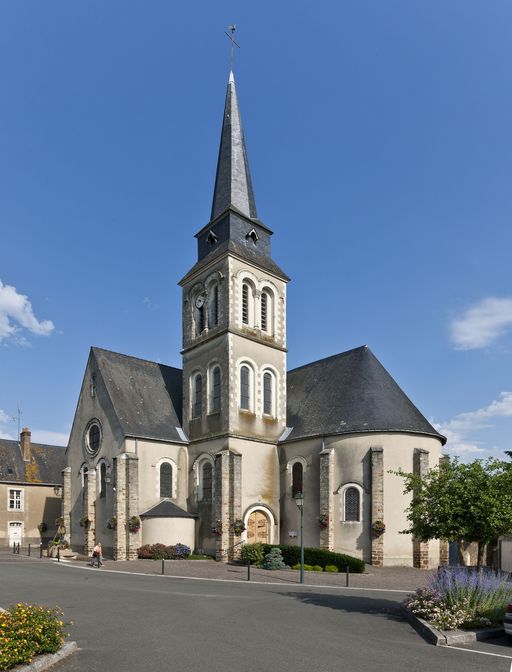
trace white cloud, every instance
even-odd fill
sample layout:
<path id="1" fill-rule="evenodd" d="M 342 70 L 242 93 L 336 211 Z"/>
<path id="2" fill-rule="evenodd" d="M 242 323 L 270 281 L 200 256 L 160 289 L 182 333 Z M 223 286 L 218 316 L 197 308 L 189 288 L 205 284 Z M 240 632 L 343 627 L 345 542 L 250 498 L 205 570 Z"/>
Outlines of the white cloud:
<path id="1" fill-rule="evenodd" d="M 56 431 L 34 429 L 31 433 L 31 438 L 33 442 L 45 444 L 63 446 L 67 446 L 69 438 L 69 433 L 55 432 Z"/>
<path id="2" fill-rule="evenodd" d="M 9 428 L 5 427 L 14 420 L 6 413 L 0 409 L 0 438 L 5 439 L 12 439 L 14 438 L 11 433 L 6 430 Z"/>
<path id="3" fill-rule="evenodd" d="M 20 335 L 20 331 L 24 329 L 36 335 L 49 335 L 54 329 L 53 323 L 49 320 L 38 321 L 33 312 L 32 306 L 27 296 L 19 293 L 14 286 L 4 285 L 0 280 L 0 343 L 4 340 L 11 338 L 17 339 L 22 345 L 25 339 Z"/>
<path id="4" fill-rule="evenodd" d="M 146 307 L 148 310 L 153 311 L 158 310 L 159 306 L 157 303 L 153 303 L 150 299 L 150 298 L 146 296 L 146 297 L 143 298 L 143 303 Z"/>
<path id="5" fill-rule="evenodd" d="M 449 421 L 435 425 L 438 430 L 448 438 L 446 448 L 449 453 L 460 455 L 485 452 L 490 452 L 485 448 L 481 447 L 481 443 L 472 438 L 476 432 L 492 427 L 491 418 L 512 417 L 512 392 L 502 392 L 497 399 L 492 401 L 489 405 L 474 411 L 460 413 Z M 495 452 L 501 452 L 497 448 Z"/>
<path id="6" fill-rule="evenodd" d="M 464 350 L 480 348 L 490 345 L 506 332 L 507 328 L 512 328 L 512 297 L 501 298 L 489 297 L 477 303 L 468 309 L 460 316 L 452 321 L 450 328 L 452 340 L 456 348 Z"/>
<path id="7" fill-rule="evenodd" d="M 54 445 L 67 446 L 69 438 L 69 433 L 59 432 L 41 429 L 33 429 L 31 432 L 31 440 L 36 443 L 40 443 Z M 15 427 L 16 417 L 10 417 L 7 413 L 0 409 L 0 438 L 14 440 L 17 434 L 17 430 Z"/>

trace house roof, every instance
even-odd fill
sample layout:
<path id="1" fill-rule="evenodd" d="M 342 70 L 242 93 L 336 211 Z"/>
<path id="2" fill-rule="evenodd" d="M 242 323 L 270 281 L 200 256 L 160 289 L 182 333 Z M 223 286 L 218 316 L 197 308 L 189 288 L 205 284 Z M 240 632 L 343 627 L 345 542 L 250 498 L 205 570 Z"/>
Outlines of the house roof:
<path id="1" fill-rule="evenodd" d="M 175 504 L 170 500 L 166 498 L 140 516 L 145 518 L 156 517 L 185 518 L 193 518 L 198 517 L 193 514 L 189 513 Z"/>
<path id="2" fill-rule="evenodd" d="M 446 439 L 436 431 L 405 394 L 367 346 L 362 346 L 312 363 L 287 372 L 287 426 L 293 428 L 285 440 L 290 441 L 310 436 L 344 434 L 367 432 L 407 432 L 435 436 L 445 443 Z"/>
<path id="3" fill-rule="evenodd" d="M 0 439 L 0 481 L 41 484 L 62 484 L 62 471 L 65 467 L 65 447 L 36 443 L 31 442 L 31 462 L 24 462 L 18 440 Z"/>
<path id="4" fill-rule="evenodd" d="M 177 429 L 181 430 L 182 402 L 182 370 L 172 367 L 94 347 L 92 351 L 124 435 L 176 442 L 184 442 Z"/>

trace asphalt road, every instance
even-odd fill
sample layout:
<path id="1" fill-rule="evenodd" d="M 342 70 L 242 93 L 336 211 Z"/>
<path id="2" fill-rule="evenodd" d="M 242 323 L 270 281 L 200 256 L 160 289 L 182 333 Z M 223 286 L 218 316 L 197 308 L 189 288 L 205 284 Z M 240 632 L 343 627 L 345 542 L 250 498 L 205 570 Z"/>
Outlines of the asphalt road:
<path id="1" fill-rule="evenodd" d="M 20 601 L 60 606 L 73 624 L 69 629 L 71 638 L 76 640 L 81 650 L 52 669 L 59 672 L 133 671 L 162 669 L 183 672 L 242 670 L 246 672 L 274 672 L 278 670 L 297 672 L 331 672 L 342 670 L 353 672 L 430 672 L 440 670 L 452 672 L 511 672 L 512 649 L 505 641 L 457 650 L 429 645 L 401 618 L 398 609 L 404 596 L 400 593 L 274 585 L 234 583 L 122 574 L 21 558 L 3 556 L 0 560 L 0 606 Z"/>

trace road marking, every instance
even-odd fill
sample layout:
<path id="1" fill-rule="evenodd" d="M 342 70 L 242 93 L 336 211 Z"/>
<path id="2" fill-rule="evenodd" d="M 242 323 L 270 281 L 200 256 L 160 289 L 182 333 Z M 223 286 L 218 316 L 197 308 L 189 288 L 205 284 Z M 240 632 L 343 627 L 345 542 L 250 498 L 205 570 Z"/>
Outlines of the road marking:
<path id="1" fill-rule="evenodd" d="M 512 660 L 512 656 L 506 656 L 506 655 L 489 652 L 484 651 L 480 651 L 472 649 L 468 649 L 460 647 L 452 646 L 448 646 L 444 645 L 442 649 L 451 650 L 456 650 L 465 652 L 469 653 L 473 653 L 482 655 L 486 655 L 494 657 L 506 658 L 507 659 Z M 512 672 L 512 662 L 511 664 L 511 672 Z"/>
<path id="2" fill-rule="evenodd" d="M 255 580 L 249 581 L 238 579 L 226 579 L 199 577 L 152 574 L 102 568 L 101 569 L 72 564 L 72 561 L 68 561 L 65 566 L 88 571 L 99 571 L 102 573 L 110 573 L 171 579 L 186 580 L 208 581 L 215 582 L 232 583 L 240 585 L 259 585 L 279 586 L 283 588 L 334 589 L 336 590 L 359 591 L 383 592 L 410 594 L 412 590 L 354 587 L 324 585 L 302 584 L 283 582 L 275 582 L 259 581 Z M 56 564 L 63 565 L 62 561 Z"/>

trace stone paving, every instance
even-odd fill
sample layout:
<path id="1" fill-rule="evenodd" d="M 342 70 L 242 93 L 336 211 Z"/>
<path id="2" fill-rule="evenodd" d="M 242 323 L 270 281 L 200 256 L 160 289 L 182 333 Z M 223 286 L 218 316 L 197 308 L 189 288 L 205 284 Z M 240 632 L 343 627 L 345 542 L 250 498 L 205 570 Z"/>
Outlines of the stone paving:
<path id="1" fill-rule="evenodd" d="M 427 582 L 433 570 L 424 570 L 408 567 L 374 567 L 366 564 L 365 574 L 349 573 L 349 587 L 382 590 L 413 591 Z M 165 575 L 186 578 L 227 580 L 232 581 L 247 581 L 247 566 L 217 562 L 213 560 L 165 560 L 164 565 Z M 106 559 L 102 569 L 132 573 L 158 575 L 162 574 L 162 561 L 148 560 L 117 561 Z M 284 585 L 300 584 L 300 573 L 296 570 L 265 570 L 251 566 L 250 577 L 251 582 L 270 583 L 280 583 Z M 345 588 L 347 578 L 345 573 L 314 572 L 305 571 L 305 585 Z M 20 555 L 13 555 L 12 550 L 0 547 L 0 562 L 18 562 L 26 559 L 35 562 L 56 562 L 56 560 L 47 558 L 39 559 L 38 549 L 33 549 L 32 556 L 28 558 L 27 548 L 23 548 Z M 64 562 L 80 566 L 87 567 L 91 561 L 80 555 L 76 560 L 63 560 Z"/>
<path id="2" fill-rule="evenodd" d="M 349 574 L 349 587 L 379 589 L 412 591 L 426 583 L 432 572 L 408 567 L 398 567 L 378 568 L 367 565 L 365 574 Z M 248 570 L 246 566 L 216 562 L 212 560 L 165 560 L 164 565 L 164 573 L 169 576 L 241 581 L 247 581 Z M 252 566 L 250 572 L 250 581 L 267 583 L 298 584 L 300 580 L 300 572 L 296 570 L 265 570 Z M 128 562 L 105 560 L 104 569 L 133 573 L 154 574 L 162 574 L 162 561 L 146 560 L 137 560 Z M 305 584 L 313 586 L 346 587 L 346 573 L 317 572 L 305 571 Z M 77 560 L 72 563 L 87 564 L 82 560 Z"/>

